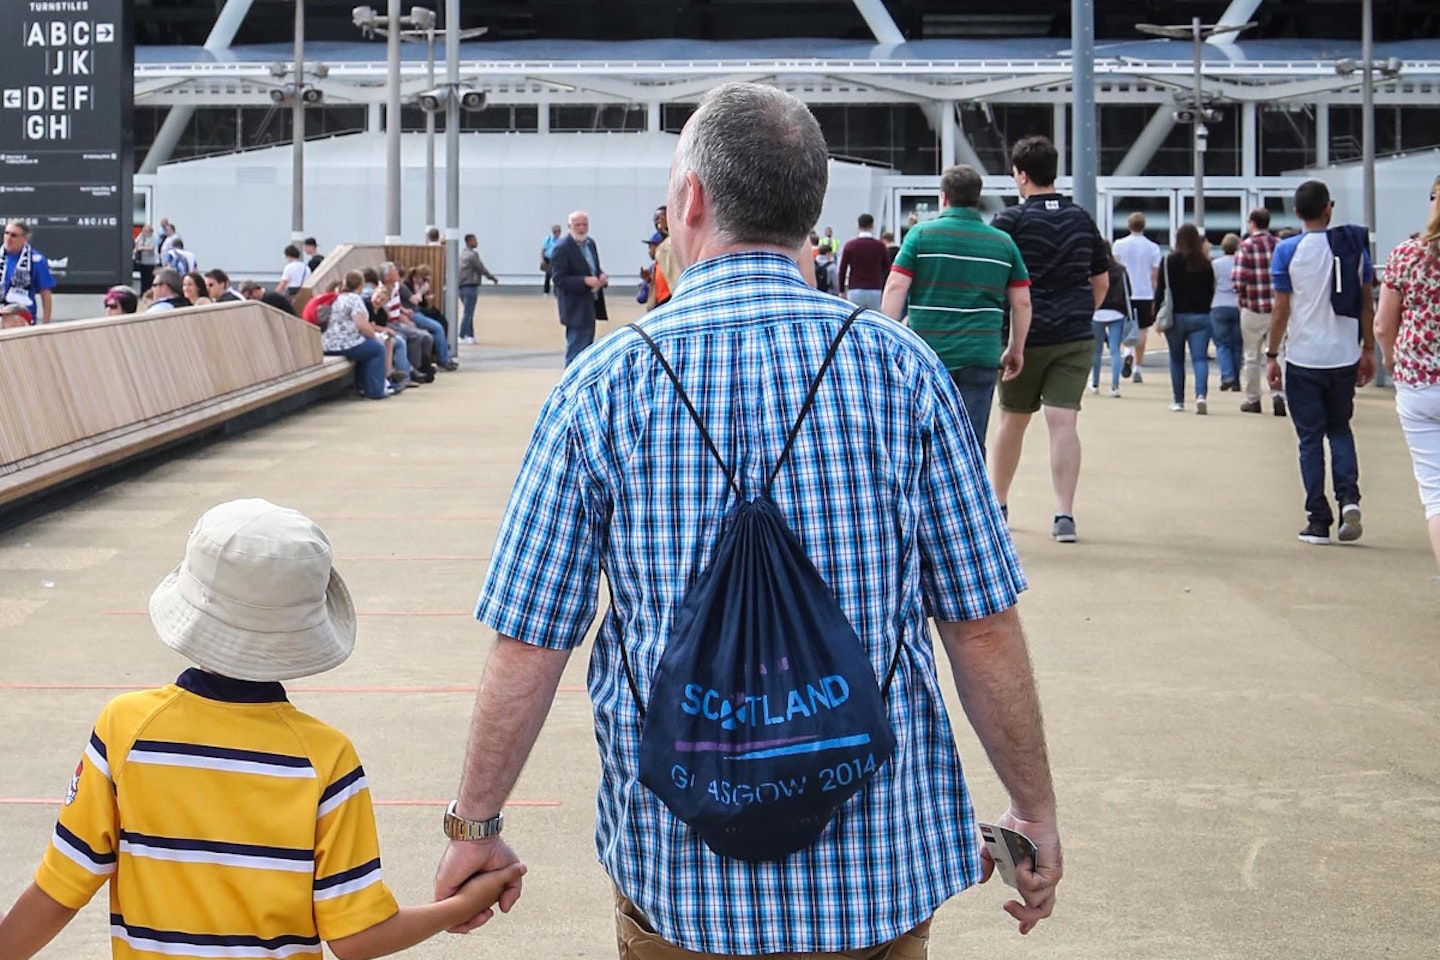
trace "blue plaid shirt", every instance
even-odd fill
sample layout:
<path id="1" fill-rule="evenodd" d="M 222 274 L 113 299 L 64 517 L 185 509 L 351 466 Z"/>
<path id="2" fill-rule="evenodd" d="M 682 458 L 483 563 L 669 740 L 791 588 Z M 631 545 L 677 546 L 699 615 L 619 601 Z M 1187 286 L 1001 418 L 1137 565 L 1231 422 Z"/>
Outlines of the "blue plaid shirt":
<path id="1" fill-rule="evenodd" d="M 602 865 L 665 939 L 693 951 L 742 954 L 851 950 L 892 939 L 931 915 L 942 902 L 979 879 L 973 815 L 940 688 L 926 616 L 955 621 L 989 616 L 1012 606 L 1026 583 L 995 503 L 969 423 L 943 364 L 913 332 L 877 313 L 865 313 L 848 333 L 771 494 L 869 650 L 877 679 L 885 675 L 903 624 L 904 654 L 887 698 L 897 751 L 811 847 L 778 862 L 748 863 L 716 856 L 636 779 L 641 722 L 621 667 L 619 640 L 623 634 L 644 700 L 685 592 L 709 562 L 728 508 L 727 483 L 660 367 L 639 336 L 622 331 L 599 342 L 568 369 L 542 409 L 502 524 L 475 616 L 501 634 L 562 651 L 580 645 L 595 617 L 599 573 L 606 573 L 615 597 L 595 643 L 588 677 L 601 760 L 596 839 Z M 709 259 L 685 271 L 670 302 L 649 314 L 644 324 L 674 368 L 747 497 L 758 495 L 830 342 L 853 307 L 807 287 L 793 262 L 775 253 L 739 253 Z"/>

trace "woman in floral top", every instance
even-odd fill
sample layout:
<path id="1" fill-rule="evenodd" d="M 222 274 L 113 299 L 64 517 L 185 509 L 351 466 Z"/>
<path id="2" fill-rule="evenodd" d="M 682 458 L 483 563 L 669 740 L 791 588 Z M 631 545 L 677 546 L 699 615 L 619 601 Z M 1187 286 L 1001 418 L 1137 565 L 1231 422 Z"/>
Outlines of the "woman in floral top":
<path id="1" fill-rule="evenodd" d="M 329 322 L 322 334 L 322 348 L 325 354 L 344 356 L 354 361 L 356 382 L 362 393 L 370 399 L 382 399 L 395 391 L 386 381 L 385 347 L 376 335 L 376 328 L 371 324 L 369 312 L 359 294 L 364 284 L 363 273 L 351 270 L 346 276 L 341 294 L 332 302 Z"/>
<path id="2" fill-rule="evenodd" d="M 1430 216 L 1426 230 L 1396 247 L 1386 264 L 1374 334 L 1383 349 L 1386 366 L 1394 374 L 1398 413 L 1411 454 L 1420 496 L 1425 509 L 1432 550 L 1440 567 L 1440 178 L 1435 179 L 1430 191 Z"/>

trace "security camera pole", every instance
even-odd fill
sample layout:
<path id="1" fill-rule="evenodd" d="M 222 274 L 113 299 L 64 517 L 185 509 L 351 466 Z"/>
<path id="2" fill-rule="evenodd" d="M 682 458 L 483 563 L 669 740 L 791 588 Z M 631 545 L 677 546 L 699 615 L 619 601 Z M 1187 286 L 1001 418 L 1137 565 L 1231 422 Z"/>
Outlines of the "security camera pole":
<path id="1" fill-rule="evenodd" d="M 298 246 L 305 236 L 304 219 L 304 183 L 305 103 L 304 45 L 305 39 L 304 0 L 295 0 L 294 45 L 294 79 L 292 113 L 292 241 Z"/>
<path id="2" fill-rule="evenodd" d="M 445 26 L 446 84 L 449 95 L 445 100 L 446 122 L 446 218 L 445 243 L 445 311 L 450 324 L 449 341 L 459 349 L 458 326 L 460 314 L 458 291 L 460 145 L 459 140 L 460 114 L 459 68 L 460 22 L 460 0 L 446 0 Z"/>

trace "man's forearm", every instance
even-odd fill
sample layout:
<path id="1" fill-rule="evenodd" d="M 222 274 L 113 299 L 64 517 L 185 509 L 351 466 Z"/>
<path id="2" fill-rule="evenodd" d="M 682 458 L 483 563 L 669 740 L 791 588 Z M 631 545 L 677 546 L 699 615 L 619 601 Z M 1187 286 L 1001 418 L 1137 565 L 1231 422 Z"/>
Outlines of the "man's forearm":
<path id="1" fill-rule="evenodd" d="M 1374 328 L 1375 312 L 1373 286 L 1368 283 L 1362 286 L 1362 306 L 1360 322 L 1362 345 L 1367 349 L 1373 350 L 1375 346 L 1375 333 Z"/>
<path id="2" fill-rule="evenodd" d="M 459 795 L 458 813 L 469 819 L 489 818 L 499 812 L 513 789 L 546 718 L 570 653 L 537 647 L 500 634 L 491 652 L 478 689 Z"/>
<path id="3" fill-rule="evenodd" d="M 1013 608 L 973 622 L 936 622 L 951 665 L 960 701 L 996 772 L 1009 795 L 1016 814 L 1027 820 L 1051 820 L 1055 813 L 1055 800 L 1046 747 L 1040 706 L 1018 612 Z"/>
<path id="4" fill-rule="evenodd" d="M 51 322 L 53 309 L 53 296 L 50 290 L 42 290 L 41 295 L 42 313 L 41 322 L 47 324 Z"/>
<path id="5" fill-rule="evenodd" d="M 1268 348 L 1270 352 L 1279 352 L 1279 344 L 1283 341 L 1288 325 L 1288 319 L 1290 308 L 1288 299 L 1277 296 L 1273 307 L 1268 337 Z"/>
<path id="6" fill-rule="evenodd" d="M 881 312 L 887 316 L 897 320 L 903 315 L 910 285 L 910 280 L 902 274 L 892 272 L 885 285 L 882 296 Z"/>

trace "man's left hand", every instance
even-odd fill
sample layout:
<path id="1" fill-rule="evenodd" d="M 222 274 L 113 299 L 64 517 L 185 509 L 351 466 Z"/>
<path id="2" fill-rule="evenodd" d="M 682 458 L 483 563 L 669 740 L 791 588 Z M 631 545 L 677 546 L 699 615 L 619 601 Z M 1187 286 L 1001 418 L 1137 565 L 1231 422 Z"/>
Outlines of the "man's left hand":
<path id="1" fill-rule="evenodd" d="M 1357 368 L 1357 386 L 1362 387 L 1369 383 L 1374 378 L 1376 371 L 1376 363 L 1373 349 L 1364 349 L 1362 353 Z"/>
<path id="2" fill-rule="evenodd" d="M 601 272 L 603 273 L 598 274 L 599 287 L 602 288 L 608 286 L 608 274 Z"/>

